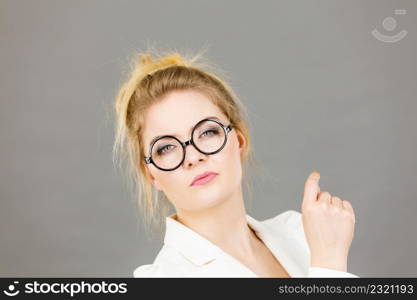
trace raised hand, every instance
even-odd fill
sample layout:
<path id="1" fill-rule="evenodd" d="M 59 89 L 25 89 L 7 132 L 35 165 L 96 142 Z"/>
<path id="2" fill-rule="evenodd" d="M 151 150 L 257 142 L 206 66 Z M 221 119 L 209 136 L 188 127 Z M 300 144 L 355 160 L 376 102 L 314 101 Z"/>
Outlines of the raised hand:
<path id="1" fill-rule="evenodd" d="M 301 208 L 303 225 L 310 251 L 310 265 L 314 267 L 320 267 L 334 269 L 347 272 L 347 261 L 349 249 L 353 238 L 354 232 L 355 217 L 353 209 L 349 201 L 340 199 L 339 197 L 333 196 L 327 191 L 320 192 L 319 182 L 321 174 L 317 171 L 313 171 L 306 180 L 303 200 Z"/>

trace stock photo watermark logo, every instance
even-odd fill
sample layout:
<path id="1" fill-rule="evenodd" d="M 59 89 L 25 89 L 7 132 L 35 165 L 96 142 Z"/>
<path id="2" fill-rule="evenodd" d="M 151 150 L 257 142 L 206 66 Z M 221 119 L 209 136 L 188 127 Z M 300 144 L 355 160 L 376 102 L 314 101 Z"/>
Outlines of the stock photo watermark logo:
<path id="1" fill-rule="evenodd" d="M 17 287 L 20 281 L 14 281 L 13 284 L 10 284 L 7 289 L 3 290 L 4 294 L 10 297 L 18 296 L 20 293 L 29 294 L 69 294 L 71 298 L 78 294 L 123 294 L 127 294 L 127 283 L 106 283 L 104 280 L 99 283 L 91 283 L 83 281 L 79 283 L 75 282 L 71 283 L 60 282 L 50 283 L 45 282 L 41 283 L 37 281 L 25 283 L 24 287 L 21 291 Z"/>
<path id="2" fill-rule="evenodd" d="M 15 296 L 19 294 L 21 292 L 18 290 L 16 290 L 16 285 L 20 282 L 18 281 L 14 281 L 14 283 L 9 285 L 7 290 L 2 291 L 8 296 Z"/>
<path id="3" fill-rule="evenodd" d="M 375 29 L 371 32 L 375 38 L 382 42 L 390 43 L 394 43 L 399 41 L 403 39 L 407 34 L 407 30 L 402 30 L 395 34 L 392 33 L 396 29 L 397 25 L 397 21 L 395 18 L 391 17 L 387 17 L 383 20 L 382 25 L 383 29 L 390 34 L 384 34 L 377 30 L 379 29 Z M 404 15 L 406 14 L 406 10 L 404 9 L 395 9 L 394 14 L 397 15 Z"/>

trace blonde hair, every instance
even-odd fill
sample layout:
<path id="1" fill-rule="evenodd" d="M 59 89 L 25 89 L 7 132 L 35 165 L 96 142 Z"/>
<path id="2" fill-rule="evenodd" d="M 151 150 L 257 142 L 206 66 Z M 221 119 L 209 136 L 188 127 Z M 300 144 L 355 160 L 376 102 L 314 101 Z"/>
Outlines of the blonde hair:
<path id="1" fill-rule="evenodd" d="M 255 158 L 253 153 L 250 135 L 250 129 L 245 108 L 230 86 L 216 74 L 223 73 L 223 77 L 227 77 L 221 69 L 203 57 L 201 52 L 191 57 L 179 54 L 177 50 L 159 54 L 150 50 L 136 53 L 131 64 L 130 76 L 121 86 L 118 92 L 114 106 L 115 118 L 115 138 L 113 148 L 113 160 L 115 164 L 119 158 L 119 167 L 126 171 L 127 177 L 134 186 L 132 190 L 137 206 L 142 216 L 143 225 L 149 225 L 148 229 L 153 229 L 156 224 L 161 238 L 161 226 L 169 211 L 172 206 L 164 194 L 159 192 L 153 185 L 149 177 L 144 160 L 144 146 L 141 142 L 144 126 L 144 117 L 149 107 L 156 103 L 168 93 L 177 90 L 191 90 L 200 92 L 207 96 L 226 116 L 235 130 L 240 132 L 246 138 L 246 143 L 242 152 L 241 158 L 243 170 L 243 179 L 252 197 L 251 187 L 247 178 L 247 169 L 249 165 L 255 166 Z M 121 166 L 124 161 L 128 166 Z M 153 230 L 147 230 L 147 234 Z"/>

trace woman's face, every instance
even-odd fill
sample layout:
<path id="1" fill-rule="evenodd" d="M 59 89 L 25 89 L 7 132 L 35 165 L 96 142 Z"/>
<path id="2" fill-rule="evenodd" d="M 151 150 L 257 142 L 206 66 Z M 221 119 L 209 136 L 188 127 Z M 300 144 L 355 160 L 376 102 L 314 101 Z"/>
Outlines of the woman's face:
<path id="1" fill-rule="evenodd" d="M 242 174 L 241 159 L 241 153 L 246 142 L 243 135 L 234 128 L 228 133 L 226 146 L 219 152 L 212 155 L 206 155 L 200 152 L 192 145 L 187 145 L 184 162 L 176 169 L 172 171 L 161 171 L 152 164 L 147 164 L 147 170 L 153 183 L 157 189 L 163 191 L 169 200 L 177 210 L 199 211 L 208 208 L 228 199 L 235 191 L 241 187 Z M 222 112 L 203 94 L 196 91 L 175 91 L 168 94 L 159 102 L 153 105 L 146 114 L 143 138 L 145 152 L 148 156 L 151 141 L 155 136 L 164 135 L 173 135 L 183 142 L 190 139 L 192 127 L 199 121 L 208 117 L 217 117 L 224 126 L 231 124 Z M 218 173 L 210 182 L 202 185 L 191 185 L 195 177 L 207 171 Z"/>

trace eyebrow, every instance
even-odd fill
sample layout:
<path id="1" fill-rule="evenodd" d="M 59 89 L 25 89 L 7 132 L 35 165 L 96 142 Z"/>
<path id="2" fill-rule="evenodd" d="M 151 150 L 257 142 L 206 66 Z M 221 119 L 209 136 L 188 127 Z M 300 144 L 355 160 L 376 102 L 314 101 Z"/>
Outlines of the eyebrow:
<path id="1" fill-rule="evenodd" d="M 169 135 L 178 136 L 174 134 L 163 134 L 165 135 L 160 135 L 153 137 L 149 144 L 149 146 L 151 146 L 153 142 L 160 138 L 164 136 Z M 211 119 L 215 119 L 219 121 L 221 120 L 218 117 L 214 116 L 209 116 L 207 117 L 206 117 L 200 120 L 201 122 L 201 120 L 210 118 Z M 195 126 L 198 122 L 197 123 L 190 127 L 189 132 L 190 133 L 191 131 Z"/>

